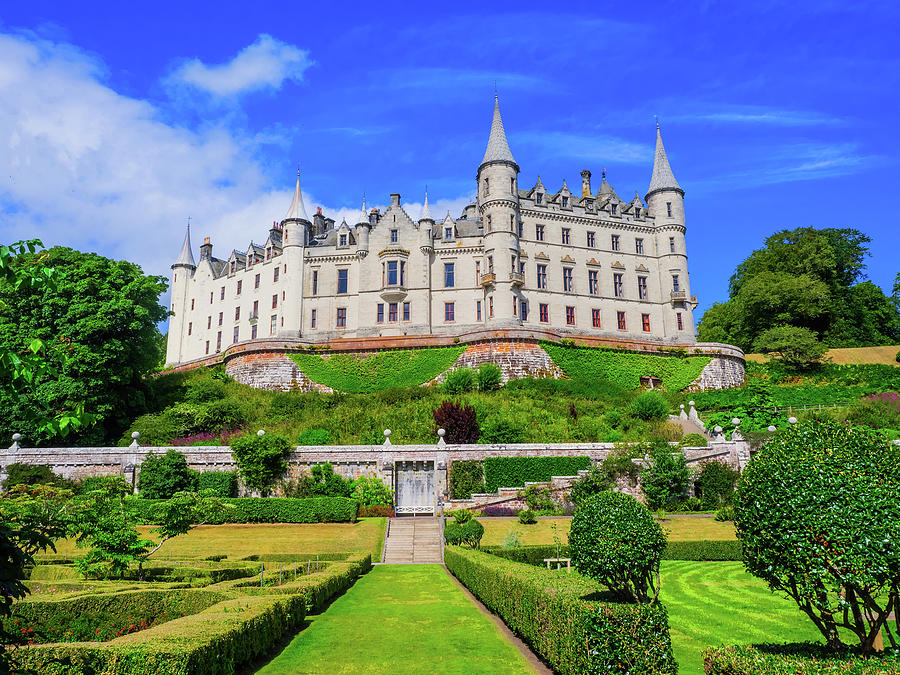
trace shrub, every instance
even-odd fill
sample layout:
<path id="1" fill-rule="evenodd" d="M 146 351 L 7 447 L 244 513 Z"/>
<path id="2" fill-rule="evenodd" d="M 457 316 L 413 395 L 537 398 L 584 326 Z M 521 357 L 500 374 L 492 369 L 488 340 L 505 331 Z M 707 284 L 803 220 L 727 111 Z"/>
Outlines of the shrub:
<path id="1" fill-rule="evenodd" d="M 280 435 L 271 433 L 260 436 L 256 434 L 249 434 L 233 439 L 231 443 L 232 453 L 239 468 L 242 481 L 249 487 L 265 493 L 287 471 L 287 458 L 293 448 L 288 439 Z"/>
<path id="2" fill-rule="evenodd" d="M 365 475 L 359 477 L 352 482 L 351 491 L 352 497 L 359 502 L 361 507 L 367 508 L 377 506 L 391 506 L 393 502 L 393 495 L 391 491 L 384 483 L 381 479 L 373 475 L 369 476 Z"/>
<path id="3" fill-rule="evenodd" d="M 468 509 L 456 509 L 448 513 L 453 517 L 455 523 L 460 525 L 464 524 L 468 522 L 474 518 L 474 512 Z"/>
<path id="4" fill-rule="evenodd" d="M 472 406 L 458 404 L 451 401 L 445 401 L 437 408 L 432 413 L 436 429 L 443 428 L 446 433 L 444 439 L 447 444 L 469 444 L 477 442 L 480 432 L 477 420 L 477 413 Z"/>
<path id="5" fill-rule="evenodd" d="M 28 485 L 47 484 L 70 489 L 73 485 L 73 481 L 69 481 L 54 473 L 50 467 L 46 465 L 22 463 L 15 462 L 6 466 L 7 477 L 3 484 L 4 489 L 8 490 L 17 485 Z"/>
<path id="6" fill-rule="evenodd" d="M 301 446 L 315 446 L 330 445 L 332 444 L 330 432 L 326 429 L 307 429 L 300 433 L 297 444 Z"/>
<path id="7" fill-rule="evenodd" d="M 520 523 L 525 525 L 536 524 L 537 522 L 537 517 L 533 510 L 528 509 L 524 509 L 519 511 L 518 518 Z"/>
<path id="8" fill-rule="evenodd" d="M 476 385 L 476 377 L 475 372 L 471 368 L 461 367 L 450 371 L 446 374 L 442 385 L 443 389 L 449 394 L 453 395 L 460 394 L 472 391 Z"/>
<path id="9" fill-rule="evenodd" d="M 671 446 L 666 443 L 658 443 L 650 451 L 648 464 L 641 471 L 641 482 L 642 490 L 646 496 L 648 505 L 651 509 L 664 508 L 677 501 L 686 493 L 690 480 L 690 472 L 687 466 L 682 450 Z"/>
<path id="10" fill-rule="evenodd" d="M 640 466 L 632 460 L 645 456 L 641 446 L 624 445 L 615 447 L 603 460 L 600 466 L 601 478 L 611 485 L 617 484 L 624 479 L 632 487 L 636 486 L 640 475 Z"/>
<path id="11" fill-rule="evenodd" d="M 836 653 L 827 650 L 820 644 L 806 643 L 779 645 L 751 645 L 708 647 L 702 653 L 707 675 L 755 675 L 761 673 L 773 675 L 900 675 L 900 654 L 885 654 L 867 658 L 851 651 Z"/>
<path id="12" fill-rule="evenodd" d="M 367 507 L 360 505 L 358 513 L 358 517 L 362 518 L 365 517 L 382 517 L 387 518 L 395 516 L 394 507 L 391 505 L 375 505 Z"/>
<path id="13" fill-rule="evenodd" d="M 219 380 L 211 378 L 198 378 L 191 381 L 190 382 L 184 395 L 184 400 L 193 403 L 205 403 L 219 400 L 226 397 L 226 392 L 224 383 Z"/>
<path id="14" fill-rule="evenodd" d="M 484 532 L 484 526 L 477 520 L 473 519 L 461 524 L 454 522 L 445 524 L 444 533 L 445 541 L 451 545 L 465 545 L 473 549 L 479 548 Z"/>
<path id="15" fill-rule="evenodd" d="M 199 417 L 194 421 L 193 430 L 216 432 L 226 429 L 232 429 L 242 427 L 247 423 L 248 417 L 245 407 L 235 399 L 222 399 L 205 404 L 201 407 Z"/>
<path id="16" fill-rule="evenodd" d="M 683 435 L 679 442 L 679 447 L 708 447 L 708 440 L 702 435 L 698 433 L 691 433 Z"/>
<path id="17" fill-rule="evenodd" d="M 550 490 L 546 487 L 539 487 L 535 485 L 530 485 L 518 494 L 519 497 L 524 500 L 530 510 L 535 511 L 546 511 L 553 510 L 555 506 Z"/>
<path id="18" fill-rule="evenodd" d="M 520 564 L 480 552 L 451 547 L 445 551 L 445 562 L 450 572 L 522 639 L 557 673 L 568 675 L 587 673 L 643 673 L 647 674 L 676 673 L 677 667 L 671 648 L 666 612 L 662 604 L 626 604 L 585 600 L 596 596 L 596 585 L 581 577 Z"/>
<path id="19" fill-rule="evenodd" d="M 853 424 L 867 426 L 873 429 L 895 429 L 900 428 L 900 396 L 895 392 L 885 392 L 869 395 L 854 403 L 848 410 L 846 419 Z"/>
<path id="20" fill-rule="evenodd" d="M 722 506 L 731 504 L 735 485 L 740 476 L 740 472 L 719 461 L 703 461 L 700 466 L 700 470 L 696 482 L 700 489 L 703 508 L 705 510 L 712 510 Z"/>
<path id="21" fill-rule="evenodd" d="M 806 422 L 778 434 L 757 452 L 742 474 L 735 497 L 735 524 L 750 573 L 766 581 L 772 590 L 788 594 L 813 620 L 832 650 L 843 647 L 842 636 L 852 635 L 865 655 L 869 653 L 878 631 L 872 629 L 884 623 L 890 602 L 897 603 L 900 580 L 900 562 L 895 541 L 900 528 L 900 450 L 879 434 L 862 427 L 845 427 L 832 422 Z M 884 631 L 892 646 L 897 647 L 899 642 L 885 623 Z"/>
<path id="22" fill-rule="evenodd" d="M 500 388 L 502 381 L 502 371 L 500 367 L 493 363 L 482 363 L 478 368 L 476 372 L 477 389 L 482 392 L 491 391 Z"/>
<path id="23" fill-rule="evenodd" d="M 591 496 L 611 489 L 612 483 L 606 474 L 596 467 L 591 467 L 590 471 L 587 475 L 583 476 L 574 482 L 569 492 L 569 498 L 576 506 Z"/>
<path id="24" fill-rule="evenodd" d="M 248 498 L 222 499 L 223 503 L 228 507 L 214 514 L 210 514 L 205 524 L 276 523 L 356 522 L 359 505 L 355 499 L 340 497 L 286 498 Z M 134 503 L 142 522 L 155 525 L 159 501 L 155 500 L 138 499 Z"/>
<path id="25" fill-rule="evenodd" d="M 898 351 L 895 357 L 895 362 L 896 360 L 899 364 L 900 362 L 900 351 Z"/>
<path id="26" fill-rule="evenodd" d="M 216 496 L 226 498 L 235 497 L 237 493 L 238 482 L 236 473 L 227 471 L 207 471 L 198 473 L 197 480 L 197 491 L 212 490 Z"/>
<path id="27" fill-rule="evenodd" d="M 484 461 L 484 468 L 486 487 L 487 492 L 495 492 L 500 487 L 524 487 L 525 482 L 542 482 L 549 481 L 552 476 L 574 476 L 581 470 L 590 468 L 591 464 L 590 459 L 584 456 L 574 457 L 487 457 Z"/>
<path id="28" fill-rule="evenodd" d="M 637 395 L 629 407 L 629 413 L 634 416 L 645 421 L 658 420 L 664 420 L 669 413 L 670 407 L 668 403 L 661 393 L 654 391 L 646 391 Z"/>
<path id="29" fill-rule="evenodd" d="M 729 505 L 730 506 L 724 506 L 715 512 L 714 520 L 719 522 L 723 522 L 734 521 L 735 515 L 734 507 Z"/>
<path id="30" fill-rule="evenodd" d="M 151 451 L 147 455 L 142 462 L 138 476 L 138 486 L 141 496 L 148 499 L 167 499 L 173 496 L 176 492 L 197 490 L 197 474 L 188 467 L 185 455 L 175 449 L 170 449 L 164 454 L 157 454 Z"/>
<path id="31" fill-rule="evenodd" d="M 623 493 L 609 492 L 591 497 L 578 507 L 572 520 L 569 540 L 572 562 L 580 573 L 593 578 L 607 586 L 616 597 L 629 602 L 652 602 L 657 598 L 659 591 L 659 568 L 661 556 L 666 546 L 666 539 L 661 527 L 648 510 L 632 497 Z"/>
<path id="32" fill-rule="evenodd" d="M 524 426 L 508 419 L 501 415 L 495 415 L 487 419 L 481 427 L 481 432 L 479 438 L 479 443 L 492 444 L 502 444 L 519 443 L 523 441 L 525 432 Z"/>
<path id="33" fill-rule="evenodd" d="M 821 361 L 829 348 L 819 341 L 815 332 L 807 328 L 784 325 L 771 328 L 758 335 L 753 344 L 753 349 L 758 352 L 776 355 L 788 368 L 806 369 Z"/>
<path id="34" fill-rule="evenodd" d="M 331 463 L 325 462 L 311 466 L 310 473 L 302 476 L 295 482 L 282 482 L 282 490 L 285 496 L 300 498 L 319 496 L 337 496 L 350 497 L 354 487 L 354 481 L 335 474 Z"/>
<path id="35" fill-rule="evenodd" d="M 485 489 L 483 465 L 480 460 L 458 460 L 451 463 L 449 477 L 451 499 L 469 499 L 473 493 L 483 493 Z"/>

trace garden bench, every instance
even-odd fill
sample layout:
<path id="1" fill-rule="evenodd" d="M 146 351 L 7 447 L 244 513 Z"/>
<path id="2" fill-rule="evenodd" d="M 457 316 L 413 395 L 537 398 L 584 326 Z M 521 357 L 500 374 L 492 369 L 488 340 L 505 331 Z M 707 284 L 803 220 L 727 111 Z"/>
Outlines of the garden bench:
<path id="1" fill-rule="evenodd" d="M 545 558 L 544 561 L 548 569 L 551 569 L 551 563 L 557 563 L 557 570 L 561 569 L 562 562 L 565 562 L 567 568 L 567 572 L 571 574 L 571 558 Z"/>

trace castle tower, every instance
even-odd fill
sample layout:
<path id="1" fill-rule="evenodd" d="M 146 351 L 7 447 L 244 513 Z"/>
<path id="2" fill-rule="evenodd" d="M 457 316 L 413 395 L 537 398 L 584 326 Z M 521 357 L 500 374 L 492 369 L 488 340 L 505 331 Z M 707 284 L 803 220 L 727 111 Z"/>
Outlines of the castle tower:
<path id="1" fill-rule="evenodd" d="M 503 325 L 514 326 L 520 325 L 521 279 L 519 272 L 519 258 L 520 254 L 518 234 L 519 206 L 517 179 L 519 168 L 513 157 L 508 144 L 500 112 L 498 98 L 495 93 L 495 103 L 490 134 L 485 154 L 477 172 L 477 207 L 483 223 L 484 258 L 482 264 L 482 284 L 485 290 L 485 317 L 487 325 L 499 327 Z"/>
<path id="2" fill-rule="evenodd" d="M 171 312 L 167 342 L 166 364 L 174 364 L 181 363 L 185 352 L 184 343 L 187 337 L 187 325 L 190 321 L 190 306 L 189 293 L 190 281 L 196 268 L 191 246 L 190 235 L 190 225 L 188 225 L 182 247 L 178 257 L 171 267 L 172 271 L 171 294 Z"/>
<path id="3" fill-rule="evenodd" d="M 304 278 L 304 250 L 309 240 L 312 224 L 305 210 L 300 181 L 300 174 L 298 169 L 296 185 L 292 201 L 287 213 L 281 222 L 283 235 L 282 261 L 284 285 L 286 297 L 282 304 L 281 317 L 283 324 L 279 322 L 278 335 L 289 337 L 298 337 L 302 334 Z"/>
<path id="4" fill-rule="evenodd" d="M 366 257 L 369 252 L 369 238 L 371 227 L 365 203 L 364 197 L 361 211 L 358 217 L 358 221 L 356 225 L 357 251 L 357 256 L 361 259 Z"/>
<path id="5" fill-rule="evenodd" d="M 425 259 L 424 270 L 424 288 L 432 289 L 432 265 L 434 257 L 434 242 L 433 238 L 434 220 L 431 214 L 428 199 L 427 187 L 423 207 L 418 223 L 420 250 Z M 428 333 L 432 333 L 432 310 L 433 304 L 431 291 L 427 295 L 427 305 L 426 309 L 428 320 Z"/>

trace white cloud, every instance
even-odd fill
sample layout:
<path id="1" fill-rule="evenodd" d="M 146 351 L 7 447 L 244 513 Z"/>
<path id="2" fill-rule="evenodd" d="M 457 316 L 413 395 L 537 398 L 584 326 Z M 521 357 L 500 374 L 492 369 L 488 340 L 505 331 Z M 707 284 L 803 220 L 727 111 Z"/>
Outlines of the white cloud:
<path id="1" fill-rule="evenodd" d="M 231 97 L 266 88 L 279 89 L 286 80 L 301 82 L 305 72 L 312 64 L 308 52 L 278 40 L 266 34 L 261 34 L 254 43 L 243 49 L 230 62 L 219 65 L 208 65 L 196 58 L 182 64 L 169 78 L 169 84 L 184 84 L 221 98 Z"/>
<path id="2" fill-rule="evenodd" d="M 599 135 L 586 135 L 563 132 L 526 132 L 513 135 L 514 142 L 526 144 L 537 148 L 546 157 L 562 157 L 603 162 L 616 162 L 624 164 L 653 164 L 653 148 L 648 144 L 636 143 L 619 138 Z"/>

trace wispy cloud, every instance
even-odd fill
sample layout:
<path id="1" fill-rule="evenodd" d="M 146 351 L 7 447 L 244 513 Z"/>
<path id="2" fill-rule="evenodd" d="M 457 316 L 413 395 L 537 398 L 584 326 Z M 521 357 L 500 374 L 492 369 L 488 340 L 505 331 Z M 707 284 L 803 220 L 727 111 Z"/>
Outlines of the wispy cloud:
<path id="1" fill-rule="evenodd" d="M 429 67 L 415 67 L 384 70 L 376 74 L 374 78 L 379 87 L 387 87 L 393 90 L 400 88 L 411 88 L 434 89 L 436 98 L 448 89 L 462 88 L 469 90 L 480 87 L 486 89 L 496 86 L 501 89 L 528 89 L 538 86 L 547 86 L 552 84 L 541 78 L 531 75 L 499 70 L 488 70 L 461 68 Z"/>
<path id="2" fill-rule="evenodd" d="M 786 127 L 801 127 L 842 124 L 844 120 L 812 111 L 796 110 L 757 106 L 720 106 L 710 105 L 704 111 L 685 112 L 667 116 L 665 121 L 692 122 L 702 122 L 732 124 L 777 126 Z"/>
<path id="3" fill-rule="evenodd" d="M 628 164 L 645 164 L 652 161 L 653 153 L 653 146 L 633 142 L 611 136 L 587 135 L 563 132 L 525 132 L 514 135 L 515 144 L 531 145 L 542 158 L 566 157 L 588 161 Z"/>
<path id="4" fill-rule="evenodd" d="M 286 80 L 301 82 L 305 72 L 313 63 L 307 51 L 280 41 L 266 34 L 261 34 L 254 43 L 241 50 L 234 58 L 225 64 L 208 65 L 197 59 L 189 60 L 177 68 L 168 79 L 169 85 L 186 85 L 216 97 L 227 98 L 267 88 L 278 90 Z"/>

